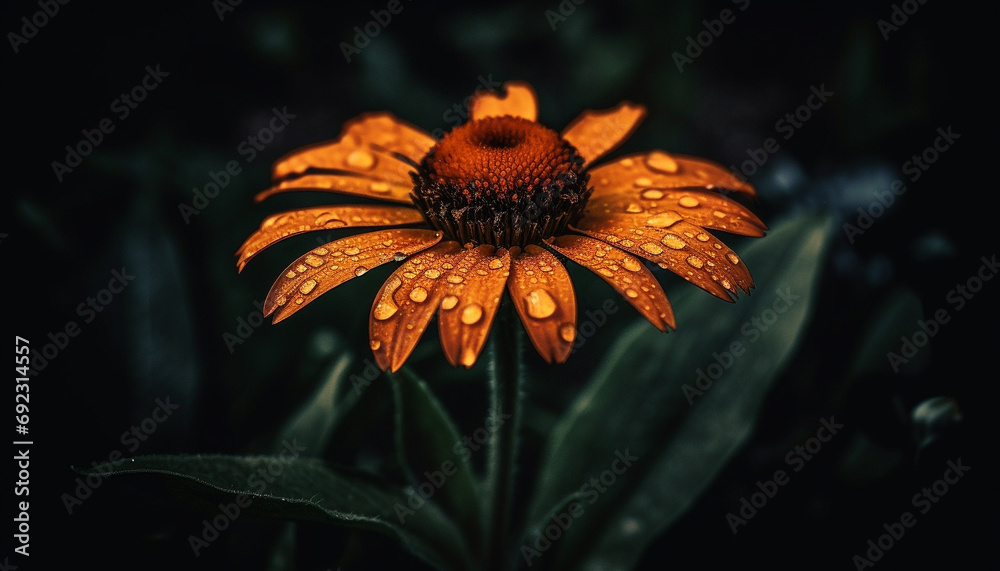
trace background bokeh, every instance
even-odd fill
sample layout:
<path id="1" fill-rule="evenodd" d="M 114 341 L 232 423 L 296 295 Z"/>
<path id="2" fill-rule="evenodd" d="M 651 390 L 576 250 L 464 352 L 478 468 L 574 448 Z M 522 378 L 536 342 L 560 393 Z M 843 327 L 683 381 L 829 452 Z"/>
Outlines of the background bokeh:
<path id="1" fill-rule="evenodd" d="M 269 212 L 325 202 L 325 196 L 287 194 L 256 205 L 251 197 L 267 186 L 271 162 L 299 146 L 336 137 L 343 122 L 365 111 L 386 110 L 426 130 L 447 129 L 481 81 L 528 80 L 538 92 L 541 122 L 560 129 L 586 108 L 607 108 L 625 99 L 644 104 L 650 113 L 641 127 L 616 153 L 661 148 L 739 166 L 771 136 L 781 145 L 749 179 L 760 191 L 755 211 L 772 226 L 798 212 L 825 209 L 834 222 L 818 298 L 801 346 L 767 401 L 752 439 L 683 518 L 648 548 L 640 568 L 847 568 L 881 526 L 909 508 L 911 495 L 940 476 L 946 460 L 960 457 L 973 469 L 878 564 L 878 568 L 908 568 L 917 562 L 967 569 L 998 530 L 990 465 L 996 461 L 993 410 L 981 391 L 996 382 L 997 281 L 990 281 L 957 312 L 948 294 L 995 254 L 996 192 L 976 176 L 983 167 L 979 137 L 991 116 L 973 104 L 991 70 L 970 71 L 968 63 L 984 56 L 971 45 L 979 11 L 960 2 L 784 2 L 624 1 L 467 3 L 402 1 L 403 10 L 348 62 L 342 49 L 386 2 L 204 2 L 193 3 L 68 3 L 24 42 L 4 53 L 8 180 L 0 224 L 9 330 L 39 348 L 73 320 L 81 329 L 32 380 L 32 558 L 34 565 L 64 557 L 109 568 L 268 568 L 269 562 L 295 560 L 306 569 L 411 566 L 406 554 L 384 539 L 369 540 L 367 559 L 337 559 L 357 547 L 341 530 L 305 526 L 293 545 L 279 523 L 244 520 L 196 560 L 186 542 L 205 515 L 153 501 L 111 481 L 68 515 L 60 497 L 77 486 L 71 466 L 88 466 L 115 451 L 142 453 L 263 453 L 275 430 L 323 380 L 339 357 L 349 355 L 357 375 L 366 368 L 368 308 L 388 268 L 345 285 L 279 326 L 262 325 L 238 345 L 231 342 L 281 269 L 316 242 L 313 235 L 283 242 L 262 254 L 237 276 L 232 252 Z M 531 424 L 544 432 L 635 314 L 621 310 L 565 366 L 547 367 L 529 350 Z M 831 414 L 848 428 L 735 537 L 723 518 Z M 863 338 L 892 344 L 942 307 L 953 317 L 898 375 L 882 364 L 859 377 L 849 375 Z M 483 383 L 464 371 L 443 371 L 431 380 L 450 411 L 473 427 L 486 404 Z M 79 166 L 57 179 L 52 166 L 106 117 L 114 127 Z M 180 407 L 133 451 L 123 445 L 121 436 L 167 398 Z M 843 231 L 899 178 L 908 186 L 862 235 Z M 232 160 L 241 168 L 199 214 L 185 218 L 181 209 Z M 961 137 L 914 181 L 905 165 L 949 128 Z M 775 123 L 806 102 L 814 87 L 833 93 L 788 139 Z M 679 70 L 676 57 L 727 8 L 736 18 Z M 77 309 L 123 269 L 136 278 L 93 316 Z M 147 66 L 167 73 L 126 116 L 113 102 L 147 76 Z M 266 126 L 277 108 L 295 117 L 252 157 L 240 146 Z M 4 30 L 19 35 L 40 4 L 21 0 L 4 4 Z M 574 270 L 581 309 L 599 306 L 610 295 L 606 286 Z M 413 358 L 426 371 L 442 358 L 432 334 Z M 904 9 L 915 12 L 885 37 L 877 23 Z M 935 412 L 912 418 L 915 407 L 937 396 Z M 364 438 L 386 439 L 386 427 L 375 424 Z M 726 240 L 739 251 L 745 240 Z"/>

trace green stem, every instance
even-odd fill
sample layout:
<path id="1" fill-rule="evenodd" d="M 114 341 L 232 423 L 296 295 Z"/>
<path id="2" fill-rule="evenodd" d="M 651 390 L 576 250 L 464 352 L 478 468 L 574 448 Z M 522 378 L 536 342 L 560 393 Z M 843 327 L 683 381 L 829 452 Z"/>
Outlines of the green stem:
<path id="1" fill-rule="evenodd" d="M 508 545 L 511 534 L 511 505 L 513 500 L 518 431 L 520 426 L 521 406 L 522 354 L 517 319 L 513 306 L 504 299 L 494 325 L 492 341 L 492 363 L 490 379 L 491 397 L 488 428 L 492 429 L 487 478 L 487 516 L 486 561 L 483 568 L 501 570 L 506 568 L 509 556 Z"/>

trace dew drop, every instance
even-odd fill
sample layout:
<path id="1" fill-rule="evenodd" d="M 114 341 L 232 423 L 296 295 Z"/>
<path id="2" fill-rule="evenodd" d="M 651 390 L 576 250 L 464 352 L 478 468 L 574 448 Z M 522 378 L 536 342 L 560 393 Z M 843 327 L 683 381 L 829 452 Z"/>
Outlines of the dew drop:
<path id="1" fill-rule="evenodd" d="M 329 250 L 323 247 L 321 247 L 314 250 L 313 249 L 313 253 L 318 255 L 323 256 L 327 255 L 329 252 Z"/>
<path id="2" fill-rule="evenodd" d="M 416 278 L 417 274 L 416 273 L 407 271 L 402 274 L 402 275 L 408 279 L 412 279 Z"/>
<path id="3" fill-rule="evenodd" d="M 645 161 L 648 167 L 655 170 L 667 173 L 676 173 L 678 169 L 678 163 L 669 155 L 660 151 L 653 151 L 646 157 Z"/>
<path id="4" fill-rule="evenodd" d="M 407 257 L 408 256 L 404 253 L 400 252 L 396 252 L 393 256 L 393 260 L 396 262 L 400 262 L 404 261 Z"/>
<path id="5" fill-rule="evenodd" d="M 357 149 L 350 153 L 347 158 L 346 161 L 349 166 L 360 169 L 369 169 L 375 166 L 376 160 L 374 156 L 369 152 L 362 149 Z"/>
<path id="6" fill-rule="evenodd" d="M 696 198 L 689 196 L 683 196 L 678 200 L 678 204 L 683 207 L 689 208 L 693 208 L 699 206 L 700 202 Z"/>
<path id="7" fill-rule="evenodd" d="M 630 158 L 625 158 L 620 161 L 621 165 L 627 168 L 631 168 L 634 164 L 634 160 Z"/>
<path id="8" fill-rule="evenodd" d="M 359 266 L 355 268 L 354 272 L 356 277 L 359 277 L 365 274 L 368 270 L 368 268 L 364 266 Z"/>
<path id="9" fill-rule="evenodd" d="M 727 257 L 731 263 L 735 264 L 739 264 L 740 263 L 740 259 L 739 258 L 736 254 L 732 253 L 727 253 Z"/>
<path id="10" fill-rule="evenodd" d="M 651 200 L 658 200 L 663 198 L 664 194 L 662 191 L 655 189 L 647 189 L 642 192 L 640 196 L 644 199 Z"/>
<path id="11" fill-rule="evenodd" d="M 630 298 L 636 299 L 639 295 L 634 289 L 628 288 L 630 289 L 626 289 L 625 294 Z"/>
<path id="12" fill-rule="evenodd" d="M 305 263 L 312 267 L 317 268 L 323 265 L 325 261 L 321 258 L 313 255 L 307 255 L 304 259 Z"/>
<path id="13" fill-rule="evenodd" d="M 728 289 L 732 289 L 732 285 L 730 281 L 727 279 L 721 279 L 721 284 L 724 288 Z"/>
<path id="14" fill-rule="evenodd" d="M 674 234 L 667 234 L 661 239 L 661 243 L 672 249 L 679 250 L 684 248 L 686 244 L 680 237 Z"/>
<path id="15" fill-rule="evenodd" d="M 441 266 L 443 269 L 450 270 L 454 268 L 454 265 L 449 262 L 443 262 Z M 430 254 L 427 255 L 430 257 Z"/>
<path id="16" fill-rule="evenodd" d="M 439 278 L 441 274 L 439 270 L 432 268 L 424 271 L 424 276 L 430 279 L 435 279 Z"/>
<path id="17" fill-rule="evenodd" d="M 411 290 L 409 297 L 412 301 L 419 303 L 423 302 L 427 299 L 428 295 L 427 290 L 422 287 L 418 286 Z"/>
<path id="18" fill-rule="evenodd" d="M 628 248 L 630 248 L 634 246 L 634 241 L 629 239 L 624 239 L 620 241 L 621 246 Z"/>
<path id="19" fill-rule="evenodd" d="M 564 341 L 568 343 L 572 343 L 575 339 L 576 335 L 576 331 L 572 323 L 565 323 L 559 326 L 559 332 L 560 338 Z"/>
<path id="20" fill-rule="evenodd" d="M 287 297 L 283 295 L 276 298 L 275 303 L 279 306 L 284 306 L 287 302 Z"/>
<path id="21" fill-rule="evenodd" d="M 626 212 L 631 213 L 640 213 L 644 210 L 643 209 L 639 204 L 634 203 L 630 203 L 626 208 Z"/>
<path id="22" fill-rule="evenodd" d="M 607 277 L 613 277 L 614 273 L 610 270 L 606 268 L 601 268 L 597 271 L 601 274 Z"/>
<path id="23" fill-rule="evenodd" d="M 297 275 L 297 273 L 293 270 L 291 271 L 290 271 L 284 276 L 289 279 L 294 279 Z"/>
<path id="24" fill-rule="evenodd" d="M 650 186 L 654 183 L 650 178 L 646 177 L 641 177 L 634 180 L 635 186 L 640 187 L 646 187 Z"/>
<path id="25" fill-rule="evenodd" d="M 378 320 L 386 320 L 392 317 L 398 310 L 398 306 L 391 300 L 391 296 L 386 296 L 383 300 L 377 304 L 373 312 L 374 318 Z"/>
<path id="26" fill-rule="evenodd" d="M 317 284 L 316 280 L 309 279 L 305 282 L 299 287 L 299 291 L 303 294 L 308 294 L 315 288 Z"/>
<path id="27" fill-rule="evenodd" d="M 461 312 L 460 319 L 465 325 L 472 325 L 480 321 L 483 315 L 483 308 L 479 304 L 471 303 L 463 308 Z"/>
<path id="28" fill-rule="evenodd" d="M 296 272 L 301 273 L 305 272 L 309 269 L 306 265 L 302 264 L 298 264 L 295 269 Z"/>
<path id="29" fill-rule="evenodd" d="M 350 248 L 345 248 L 344 253 L 349 256 L 353 256 L 358 254 L 360 253 L 360 249 L 356 247 L 348 247 Z"/>
<path id="30" fill-rule="evenodd" d="M 453 274 L 450 274 L 446 279 L 449 283 L 456 284 L 458 284 L 464 281 L 464 278 L 461 276 Z"/>
<path id="31" fill-rule="evenodd" d="M 388 193 L 391 188 L 388 182 L 382 181 L 376 181 L 371 183 L 369 187 L 371 191 L 376 193 L 383 194 Z"/>
<path id="32" fill-rule="evenodd" d="M 657 244 L 652 242 L 649 242 L 641 244 L 640 248 L 650 254 L 657 255 L 663 253 L 663 248 Z"/>
<path id="33" fill-rule="evenodd" d="M 373 351 L 377 350 L 381 347 L 381 343 L 379 340 L 373 339 L 371 340 L 370 341 L 370 346 Z"/>
<path id="34" fill-rule="evenodd" d="M 700 258 L 694 255 L 687 257 L 687 263 L 693 267 L 698 268 L 702 268 L 704 265 L 704 261 Z"/>
<path id="35" fill-rule="evenodd" d="M 710 236 L 708 234 L 704 233 L 698 233 L 696 237 L 699 241 L 704 242 L 706 242 L 710 240 Z"/>
<path id="36" fill-rule="evenodd" d="M 441 308 L 445 310 L 450 310 L 454 308 L 458 304 L 459 298 L 454 295 L 446 295 L 442 300 L 441 304 Z"/>
<path id="37" fill-rule="evenodd" d="M 713 215 L 718 218 L 722 219 L 727 217 L 727 215 L 723 212 L 717 210 L 713 212 Z"/>
<path id="38" fill-rule="evenodd" d="M 642 265 L 639 261 L 634 258 L 630 257 L 625 257 L 622 261 L 622 265 L 628 270 L 633 272 L 637 272 L 641 270 Z"/>
<path id="39" fill-rule="evenodd" d="M 645 225 L 656 228 L 666 228 L 684 219 L 677 213 L 672 211 L 668 211 L 653 216 L 645 221 Z"/>
<path id="40" fill-rule="evenodd" d="M 294 301 L 295 304 L 297 305 L 301 305 L 305 302 L 304 298 L 300 297 L 296 297 Z"/>
<path id="41" fill-rule="evenodd" d="M 530 291 L 525 297 L 527 314 L 536 319 L 543 319 L 548 317 L 555 313 L 557 306 L 555 301 L 547 291 L 539 289 Z"/>
<path id="42" fill-rule="evenodd" d="M 327 213 L 320 214 L 315 220 L 315 225 L 324 227 L 330 229 L 343 227 L 347 225 L 344 221 L 340 219 L 333 213 L 325 212 Z"/>

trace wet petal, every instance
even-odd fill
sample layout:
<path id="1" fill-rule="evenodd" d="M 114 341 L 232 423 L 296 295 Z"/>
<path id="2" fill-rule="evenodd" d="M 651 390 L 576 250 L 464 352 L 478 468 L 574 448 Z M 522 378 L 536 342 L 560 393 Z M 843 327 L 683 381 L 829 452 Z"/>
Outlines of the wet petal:
<path id="1" fill-rule="evenodd" d="M 747 292 L 753 287 L 753 280 L 746 267 L 736 254 L 715 237 L 703 229 L 685 221 L 680 221 L 665 229 L 644 226 L 642 218 L 628 215 L 598 215 L 585 217 L 574 227 L 579 231 L 656 263 L 662 268 L 671 270 L 688 281 L 726 301 L 732 301 L 731 295 L 738 295 L 737 286 Z"/>
<path id="2" fill-rule="evenodd" d="M 412 204 L 410 197 L 413 187 L 412 181 L 405 182 L 364 177 L 349 173 L 334 174 L 325 173 L 306 175 L 298 178 L 282 181 L 255 196 L 255 201 L 259 202 L 275 194 L 296 191 L 324 191 L 408 204 Z"/>
<path id="3" fill-rule="evenodd" d="M 595 192 L 588 204 L 588 212 L 595 214 L 627 214 L 645 217 L 645 225 L 660 228 L 665 228 L 680 220 L 685 220 L 703 228 L 711 228 L 745 236 L 762 237 L 767 227 L 760 219 L 741 204 L 718 193 L 693 190 L 670 190 L 636 187 L 626 192 L 614 194 Z"/>
<path id="4" fill-rule="evenodd" d="M 410 255 L 433 246 L 441 240 L 441 233 L 432 230 L 412 229 L 393 229 L 372 232 L 338 239 L 313 250 L 292 263 L 274 283 L 264 303 L 264 316 L 275 313 L 274 322 L 278 322 L 288 317 L 327 291 L 376 267 L 404 255 Z"/>
<path id="5" fill-rule="evenodd" d="M 519 253 L 515 248 L 512 252 L 512 273 L 508 282 L 508 289 L 515 307 L 536 350 L 549 363 L 562 363 L 569 357 L 575 337 L 576 323 L 576 302 L 572 282 L 566 269 L 553 254 L 535 245 L 528 245 Z"/>
<path id="6" fill-rule="evenodd" d="M 510 115 L 515 117 L 519 117 L 535 122 L 537 118 L 537 97 L 531 86 L 524 82 L 512 81 L 504 83 L 503 88 L 506 93 L 503 97 L 492 91 L 483 91 L 475 93 L 469 103 L 470 120 L 478 120 L 486 117 Z"/>
<path id="7" fill-rule="evenodd" d="M 488 244 L 460 253 L 455 275 L 469 276 L 457 284 L 444 275 L 445 296 L 441 298 L 439 317 L 440 336 L 443 352 L 451 365 L 456 366 L 460 364 L 468 368 L 475 363 L 486 341 L 510 273 L 510 254 L 503 248 L 497 250 Z M 462 268 L 467 268 L 467 272 L 461 272 Z"/>
<path id="8" fill-rule="evenodd" d="M 562 131 L 562 137 L 575 147 L 588 165 L 608 152 L 616 148 L 630 136 L 638 126 L 639 122 L 645 117 L 646 111 L 644 107 L 627 102 L 623 102 L 616 107 L 601 111 L 587 110 Z"/>
<path id="9" fill-rule="evenodd" d="M 406 260 L 384 283 L 373 303 L 369 323 L 370 344 L 379 367 L 385 370 L 397 371 L 409 356 L 427 327 L 445 293 L 445 279 L 456 266 L 456 256 L 464 251 L 456 241 L 447 241 L 439 244 Z"/>
<path id="10" fill-rule="evenodd" d="M 246 240 L 236 253 L 238 270 L 242 271 L 249 260 L 262 250 L 279 241 L 295 235 L 311 231 L 355 227 L 390 226 L 413 224 L 422 222 L 423 218 L 419 211 L 413 208 L 391 206 L 372 205 L 368 206 L 328 206 L 311 208 L 281 213 L 267 217 L 262 223 L 259 229 Z"/>
<path id="11" fill-rule="evenodd" d="M 410 181 L 408 173 L 436 142 L 429 134 L 387 113 L 375 113 L 360 116 L 347 123 L 338 139 L 301 148 L 281 158 L 273 164 L 272 173 L 274 180 L 305 173 L 307 169 L 327 169 L 354 173 L 361 176 L 405 182 Z"/>
<path id="12" fill-rule="evenodd" d="M 704 159 L 680 155 L 670 154 L 660 150 L 655 150 L 650 152 L 630 155 L 592 169 L 591 174 L 591 183 L 594 187 L 594 197 L 610 194 L 623 194 L 631 196 L 637 189 L 723 189 L 737 191 L 752 197 L 757 196 L 754 188 L 721 165 Z"/>
<path id="13" fill-rule="evenodd" d="M 550 240 L 550 245 L 559 252 L 575 262 L 591 270 L 607 282 L 648 320 L 661 331 L 676 327 L 672 309 L 666 296 L 656 279 L 642 261 L 618 249 L 598 240 L 576 235 L 563 235 Z"/>

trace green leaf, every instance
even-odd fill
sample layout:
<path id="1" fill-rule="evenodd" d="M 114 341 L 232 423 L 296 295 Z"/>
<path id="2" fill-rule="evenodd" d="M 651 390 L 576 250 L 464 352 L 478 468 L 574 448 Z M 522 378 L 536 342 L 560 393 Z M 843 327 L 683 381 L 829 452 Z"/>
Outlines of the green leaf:
<path id="1" fill-rule="evenodd" d="M 475 551 L 480 547 L 482 524 L 481 493 L 470 461 L 471 457 L 448 413 L 425 383 L 404 368 L 399 374 L 390 375 L 396 404 L 396 442 L 401 464 L 408 469 L 416 493 L 439 504 L 456 522 L 464 533 L 467 542 Z"/>
<path id="2" fill-rule="evenodd" d="M 171 456 L 161 455 L 143 456 L 82 470 L 82 474 L 99 474 L 113 481 L 128 475 L 158 495 L 200 511 L 223 513 L 220 504 L 242 506 L 239 513 L 286 520 L 327 523 L 384 533 L 395 537 L 415 555 L 442 569 L 466 569 L 470 567 L 470 557 L 455 539 L 459 533 L 454 524 L 431 503 L 418 504 L 401 490 L 393 489 L 369 476 L 334 469 L 315 459 L 298 458 L 303 448 L 292 440 L 280 455 L 247 457 L 212 455 Z"/>
<path id="3" fill-rule="evenodd" d="M 671 298 L 679 331 L 664 336 L 644 321 L 630 328 L 612 348 L 590 382 L 554 430 L 543 456 L 539 483 L 531 504 L 529 521 L 537 521 L 571 492 L 582 493 L 584 511 L 539 562 L 554 568 L 618 569 L 631 567 L 650 541 L 680 517 L 707 487 L 751 433 L 764 398 L 793 352 L 808 320 L 829 233 L 826 216 L 803 215 L 786 222 L 748 247 L 742 260 L 754 274 L 757 290 L 731 307 L 690 286 Z"/>

